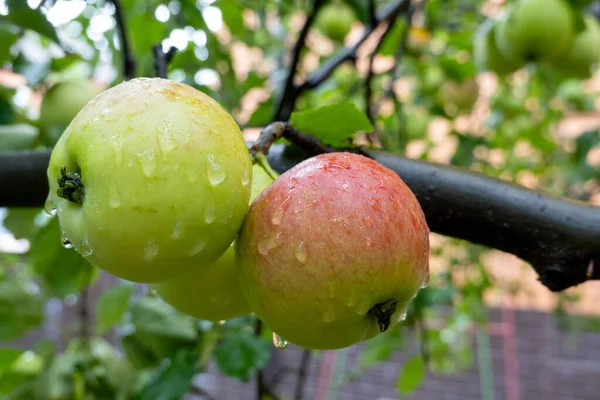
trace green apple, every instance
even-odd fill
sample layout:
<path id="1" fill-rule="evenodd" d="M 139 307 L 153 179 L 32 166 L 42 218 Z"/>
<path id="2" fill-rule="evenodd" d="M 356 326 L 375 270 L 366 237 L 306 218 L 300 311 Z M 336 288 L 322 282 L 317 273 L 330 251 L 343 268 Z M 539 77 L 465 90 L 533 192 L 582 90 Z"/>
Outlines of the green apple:
<path id="1" fill-rule="evenodd" d="M 214 321 L 225 320 L 249 313 L 251 310 L 244 296 L 239 283 L 235 257 L 234 244 L 232 244 L 222 256 L 215 262 L 208 266 L 199 266 L 190 273 L 152 286 L 163 300 L 180 311 L 196 318 Z M 274 180 L 258 163 L 253 166 L 251 201 Z"/>
<path id="2" fill-rule="evenodd" d="M 319 12 L 314 25 L 326 36 L 330 39 L 337 42 L 342 42 L 350 31 L 353 23 L 355 20 L 355 14 L 352 8 L 343 2 L 339 1 L 324 6 Z"/>
<path id="3" fill-rule="evenodd" d="M 424 214 L 415 196 L 398 175 L 370 158 L 348 153 L 329 153 L 305 160 L 280 176 L 252 202 L 236 243 L 236 255 L 241 287 L 252 310 L 270 329 L 284 339 L 303 347 L 314 349 L 340 349 L 371 338 L 403 319 L 407 307 L 429 276 L 429 231 Z"/>
<path id="4" fill-rule="evenodd" d="M 497 47 L 495 39 L 496 29 L 496 21 L 491 19 L 486 19 L 479 27 L 475 35 L 473 46 L 473 50 L 474 62 L 480 70 L 486 71 L 491 71 L 499 75 L 504 75 L 515 71 L 520 68 L 522 64 L 506 58 L 501 54 Z"/>
<path id="5" fill-rule="evenodd" d="M 571 46 L 567 52 L 549 62 L 548 68 L 562 77 L 570 77 L 582 79 L 586 79 L 592 77 L 592 69 L 600 60 L 600 24 L 594 16 L 590 15 L 584 15 L 585 29 L 576 35 Z"/>
<path id="6" fill-rule="evenodd" d="M 39 129 L 32 125 L 25 123 L 16 123 L 18 124 L 6 125 L 0 125 L 0 151 L 13 150 L 19 150 L 32 148 L 37 142 L 39 134 Z"/>
<path id="7" fill-rule="evenodd" d="M 40 113 L 39 120 L 42 130 L 42 140 L 45 145 L 50 146 L 54 146 L 58 139 L 80 110 L 91 100 L 102 91 L 94 86 L 90 81 L 81 79 L 66 81 L 56 83 L 44 94 L 40 108 Z"/>
<path id="8" fill-rule="evenodd" d="M 124 279 L 137 282 L 154 283 L 167 280 L 217 260 L 227 249 L 237 235 L 247 210 L 251 187 L 252 162 L 240 129 L 228 112 L 209 96 L 187 85 L 160 78 L 139 78 L 122 83 L 103 92 L 81 110 L 58 141 L 52 153 L 47 173 L 50 190 L 46 210 L 57 211 L 64 238 L 93 265 Z"/>
<path id="9" fill-rule="evenodd" d="M 441 86 L 437 94 L 437 101 L 450 115 L 468 114 L 471 112 L 479 96 L 479 86 L 475 78 L 471 78 L 462 82 L 458 82 L 453 80 L 446 80 Z"/>
<path id="10" fill-rule="evenodd" d="M 570 47 L 573 37 L 575 16 L 572 9 L 565 0 L 517 0 L 508 5 L 506 11 L 499 20 L 495 37 L 496 43 L 500 52 L 505 58 L 518 63 L 535 62 L 551 59 Z"/>

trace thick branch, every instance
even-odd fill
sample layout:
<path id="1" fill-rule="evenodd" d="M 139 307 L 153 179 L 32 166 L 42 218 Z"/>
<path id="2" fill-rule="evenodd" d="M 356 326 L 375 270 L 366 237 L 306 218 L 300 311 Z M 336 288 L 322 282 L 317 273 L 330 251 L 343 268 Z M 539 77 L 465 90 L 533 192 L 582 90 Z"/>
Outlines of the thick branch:
<path id="1" fill-rule="evenodd" d="M 329 77 L 338 66 L 349 60 L 354 60 L 358 49 L 371 35 L 377 27 L 377 26 L 367 27 L 361 38 L 351 47 L 342 49 L 332 57 L 327 60 L 308 77 L 304 83 L 297 87 L 293 94 L 289 96 L 285 100 L 280 107 L 280 112 L 277 113 L 275 120 L 287 121 L 295 105 L 297 98 L 305 91 L 317 87 L 329 78 Z M 396 0 L 385 5 L 377 15 L 377 20 L 378 24 L 391 21 L 401 13 L 407 10 L 409 2 L 408 0 Z"/>
<path id="2" fill-rule="evenodd" d="M 416 195 L 424 210 L 431 231 L 508 252 L 530 263 L 538 273 L 543 284 L 553 291 L 560 291 L 579 284 L 589 279 L 600 279 L 600 208 L 583 203 L 560 198 L 532 190 L 465 169 L 395 156 L 382 151 L 361 150 L 367 155 L 398 173 Z M 39 151 L 23 151 L 0 154 L 0 207 L 42 207 L 48 191 L 46 174 L 50 153 L 48 149 Z M 275 144 L 269 149 L 268 160 L 275 170 L 282 173 L 308 156 L 296 148 Z"/>
<path id="3" fill-rule="evenodd" d="M 124 75 L 127 80 L 131 79 L 135 77 L 136 61 L 132 54 L 130 49 L 128 35 L 122 6 L 120 0 L 111 0 L 115 8 L 115 12 L 116 24 L 119 32 L 123 63 L 123 71 Z"/>
<path id="4" fill-rule="evenodd" d="M 294 80 L 301 56 L 302 50 L 304 49 L 306 38 L 314 21 L 315 20 L 319 10 L 325 2 L 325 0 L 315 0 L 312 11 L 308 15 L 295 43 L 292 53 L 292 59 L 282 95 L 276 112 L 275 111 L 274 120 L 282 120 L 288 118 L 281 118 L 280 116 L 284 108 L 289 103 L 290 98 L 294 97 L 293 103 L 295 100 L 297 88 L 294 83 Z"/>
<path id="5" fill-rule="evenodd" d="M 177 50 L 175 47 L 170 47 L 168 51 L 165 53 L 162 48 L 162 44 L 158 44 L 153 46 L 154 61 L 155 73 L 156 77 L 163 78 L 167 78 L 167 69 L 168 65 L 174 56 Z"/>

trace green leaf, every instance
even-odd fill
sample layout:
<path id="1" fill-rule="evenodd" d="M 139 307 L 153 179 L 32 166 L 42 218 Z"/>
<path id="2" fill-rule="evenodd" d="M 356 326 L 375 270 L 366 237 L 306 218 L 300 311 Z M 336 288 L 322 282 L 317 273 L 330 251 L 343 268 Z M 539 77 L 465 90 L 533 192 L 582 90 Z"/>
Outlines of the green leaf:
<path id="1" fill-rule="evenodd" d="M 41 209 L 35 208 L 10 208 L 3 222 L 4 226 L 18 239 L 32 239 L 40 229 L 35 224 L 34 219 L 41 211 Z"/>
<path id="2" fill-rule="evenodd" d="M 7 16 L 0 16 L 0 22 L 9 22 L 22 28 L 34 31 L 60 44 L 60 41 L 53 26 L 42 13 L 40 9 L 31 9 L 28 5 L 26 1 L 20 0 L 7 0 L 6 2 L 9 12 Z"/>
<path id="3" fill-rule="evenodd" d="M 321 107 L 292 113 L 291 118 L 291 123 L 293 127 L 303 133 L 313 135 L 326 145 L 339 146 L 350 144 L 349 139 L 352 138 L 357 131 L 366 131 L 371 132 L 373 128 L 365 114 L 358 110 L 354 104 L 347 101 Z"/>
<path id="4" fill-rule="evenodd" d="M 150 379 L 148 383 L 135 398 L 140 400 L 149 399 L 180 400 L 188 392 L 191 386 L 193 377 L 197 372 L 195 366 L 196 358 L 194 352 L 184 351 L 179 351 L 170 361 L 169 363 L 165 363 L 158 368 Z"/>
<path id="5" fill-rule="evenodd" d="M 11 348 L 0 348 L 0 373 L 10 367 L 13 362 L 16 361 L 23 352 L 23 350 Z"/>
<path id="6" fill-rule="evenodd" d="M 43 298 L 36 292 L 28 289 L 20 282 L 6 280 L 0 282 L 0 340 L 5 340 L 16 339 L 31 329 L 38 327 L 42 323 L 43 317 Z"/>
<path id="7" fill-rule="evenodd" d="M 235 2 L 228 0 L 224 1 L 219 1 L 214 5 L 221 10 L 223 22 L 225 23 L 233 35 L 237 37 L 244 37 L 247 31 L 245 27 L 242 15 L 243 13 L 243 7 Z"/>
<path id="8" fill-rule="evenodd" d="M 249 126 L 256 126 L 261 127 L 270 123 L 271 119 L 273 115 L 273 99 L 269 98 L 258 106 L 251 115 L 247 124 Z"/>
<path id="9" fill-rule="evenodd" d="M 128 303 L 133 291 L 133 285 L 129 283 L 124 283 L 112 287 L 106 290 L 99 298 L 96 303 L 95 309 L 96 313 L 96 318 L 98 329 L 101 334 L 113 326 L 119 324 L 127 308 Z"/>
<path id="10" fill-rule="evenodd" d="M 197 340 L 197 333 L 194 327 L 194 319 L 177 311 L 159 298 L 153 297 L 145 297 L 134 303 L 131 309 L 131 323 L 135 324 L 136 330 L 176 339 L 189 340 Z"/>
<path id="11" fill-rule="evenodd" d="M 0 125 L 0 151 L 30 149 L 36 142 L 39 134 L 39 130 L 37 127 L 24 123 L 18 123 L 20 124 L 6 125 Z"/>
<path id="12" fill-rule="evenodd" d="M 10 50 L 12 46 L 18 39 L 19 35 L 18 29 L 13 26 L 2 24 L 0 24 L 0 65 L 7 61 L 11 59 Z"/>
<path id="13" fill-rule="evenodd" d="M 234 377 L 247 382 L 254 372 L 265 366 L 270 357 L 270 345 L 264 338 L 255 336 L 251 333 L 244 331 L 227 334 L 215 351 L 215 359 L 218 367 L 224 374 Z"/>
<path id="14" fill-rule="evenodd" d="M 419 354 L 412 357 L 406 362 L 402 371 L 400 372 L 397 383 L 399 392 L 403 394 L 411 392 L 418 388 L 425 375 L 425 364 L 422 356 Z"/>
<path id="15" fill-rule="evenodd" d="M 73 249 L 67 249 L 62 246 L 58 218 L 52 218 L 48 224 L 41 229 L 32 242 L 29 254 L 32 261 L 32 269 L 42 277 L 42 282 L 47 295 L 58 297 L 63 297 L 69 294 L 76 293 L 88 285 L 96 275 L 97 269 L 93 267 Z"/>

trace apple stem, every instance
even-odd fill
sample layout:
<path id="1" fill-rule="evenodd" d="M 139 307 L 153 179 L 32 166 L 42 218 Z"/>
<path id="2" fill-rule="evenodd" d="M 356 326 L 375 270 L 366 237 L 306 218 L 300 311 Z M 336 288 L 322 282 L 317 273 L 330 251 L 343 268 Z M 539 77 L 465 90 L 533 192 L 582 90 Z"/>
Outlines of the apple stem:
<path id="1" fill-rule="evenodd" d="M 78 172 L 67 172 L 66 167 L 61 167 L 61 176 L 58 180 L 59 187 L 57 191 L 57 195 L 70 201 L 77 204 L 82 204 L 85 196 L 85 188 L 82 182 L 81 178 L 81 174 Z"/>
<path id="2" fill-rule="evenodd" d="M 391 323 L 391 317 L 396 310 L 397 306 L 397 301 L 392 299 L 385 302 L 376 304 L 369 312 L 372 315 L 377 318 L 380 329 L 381 332 L 385 332 L 389 327 Z"/>
<path id="3" fill-rule="evenodd" d="M 272 179 L 276 179 L 279 177 L 279 173 L 278 173 L 272 168 L 268 162 L 266 155 L 260 152 L 253 155 L 253 162 L 258 163 Z"/>

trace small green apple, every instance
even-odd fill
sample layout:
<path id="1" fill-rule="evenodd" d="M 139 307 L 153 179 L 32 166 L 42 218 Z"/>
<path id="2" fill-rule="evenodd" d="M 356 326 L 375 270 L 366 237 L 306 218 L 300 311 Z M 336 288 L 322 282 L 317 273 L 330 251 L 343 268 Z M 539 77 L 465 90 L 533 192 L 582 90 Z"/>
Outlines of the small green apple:
<path id="1" fill-rule="evenodd" d="M 234 245 L 233 243 L 218 260 L 208 266 L 198 266 L 192 272 L 152 286 L 163 300 L 180 311 L 196 318 L 214 321 L 225 320 L 249 313 L 251 310 L 244 296 L 239 283 L 235 256 Z M 258 163 L 253 166 L 251 201 L 274 180 Z"/>
<path id="2" fill-rule="evenodd" d="M 582 79 L 589 79 L 592 75 L 592 67 L 596 65 L 600 60 L 600 24 L 594 16 L 590 15 L 584 15 L 585 29 L 576 35 L 571 46 L 565 53 L 549 62 L 548 68 L 562 77 L 570 77 Z"/>
<path id="3" fill-rule="evenodd" d="M 441 86 L 437 94 L 437 101 L 449 114 L 454 115 L 467 114 L 471 112 L 479 96 L 479 86 L 475 78 L 470 78 L 462 82 L 458 82 L 453 80 L 446 80 Z"/>
<path id="4" fill-rule="evenodd" d="M 45 145 L 53 147 L 67 127 L 80 110 L 91 100 L 102 91 L 94 86 L 89 80 L 77 79 L 78 80 L 64 81 L 56 83 L 44 94 L 40 108 L 39 122 L 42 129 L 42 140 Z"/>
<path id="5" fill-rule="evenodd" d="M 486 19 L 479 27 L 475 35 L 473 51 L 475 63 L 480 70 L 486 71 L 491 71 L 499 75 L 504 75 L 515 71 L 520 68 L 522 64 L 506 58 L 501 54 L 497 47 L 495 39 L 496 29 L 496 21 L 492 19 Z"/>
<path id="6" fill-rule="evenodd" d="M 429 277 L 429 231 L 424 214 L 415 196 L 397 174 L 369 158 L 349 153 L 329 153 L 305 160 L 280 176 L 252 202 L 236 243 L 236 255 L 241 287 L 252 310 L 268 327 L 284 339 L 306 348 L 317 349 L 340 349 L 371 338 L 402 320 L 408 305 Z"/>
<path id="7" fill-rule="evenodd" d="M 507 59 L 518 63 L 537 62 L 553 58 L 569 47 L 573 39 L 574 23 L 574 12 L 565 0 L 517 0 L 507 5 L 507 10 L 499 20 L 495 37 L 496 43 L 501 54 Z"/>
<path id="8" fill-rule="evenodd" d="M 339 2 L 331 3 L 323 7 L 318 14 L 314 25 L 326 36 L 330 39 L 337 42 L 342 42 L 350 31 L 355 18 L 355 14 L 352 8 L 343 2 Z"/>
<path id="9" fill-rule="evenodd" d="M 207 265 L 216 260 L 225 252 L 237 235 L 247 210 L 251 187 L 252 162 L 240 129 L 228 112 L 209 96 L 187 85 L 160 78 L 139 78 L 122 83 L 103 92 L 81 110 L 58 141 L 52 153 L 47 173 L 50 187 L 47 209 L 56 210 L 65 239 L 92 264 L 117 276 L 135 282 L 154 283 L 173 278 L 201 265 Z"/>

